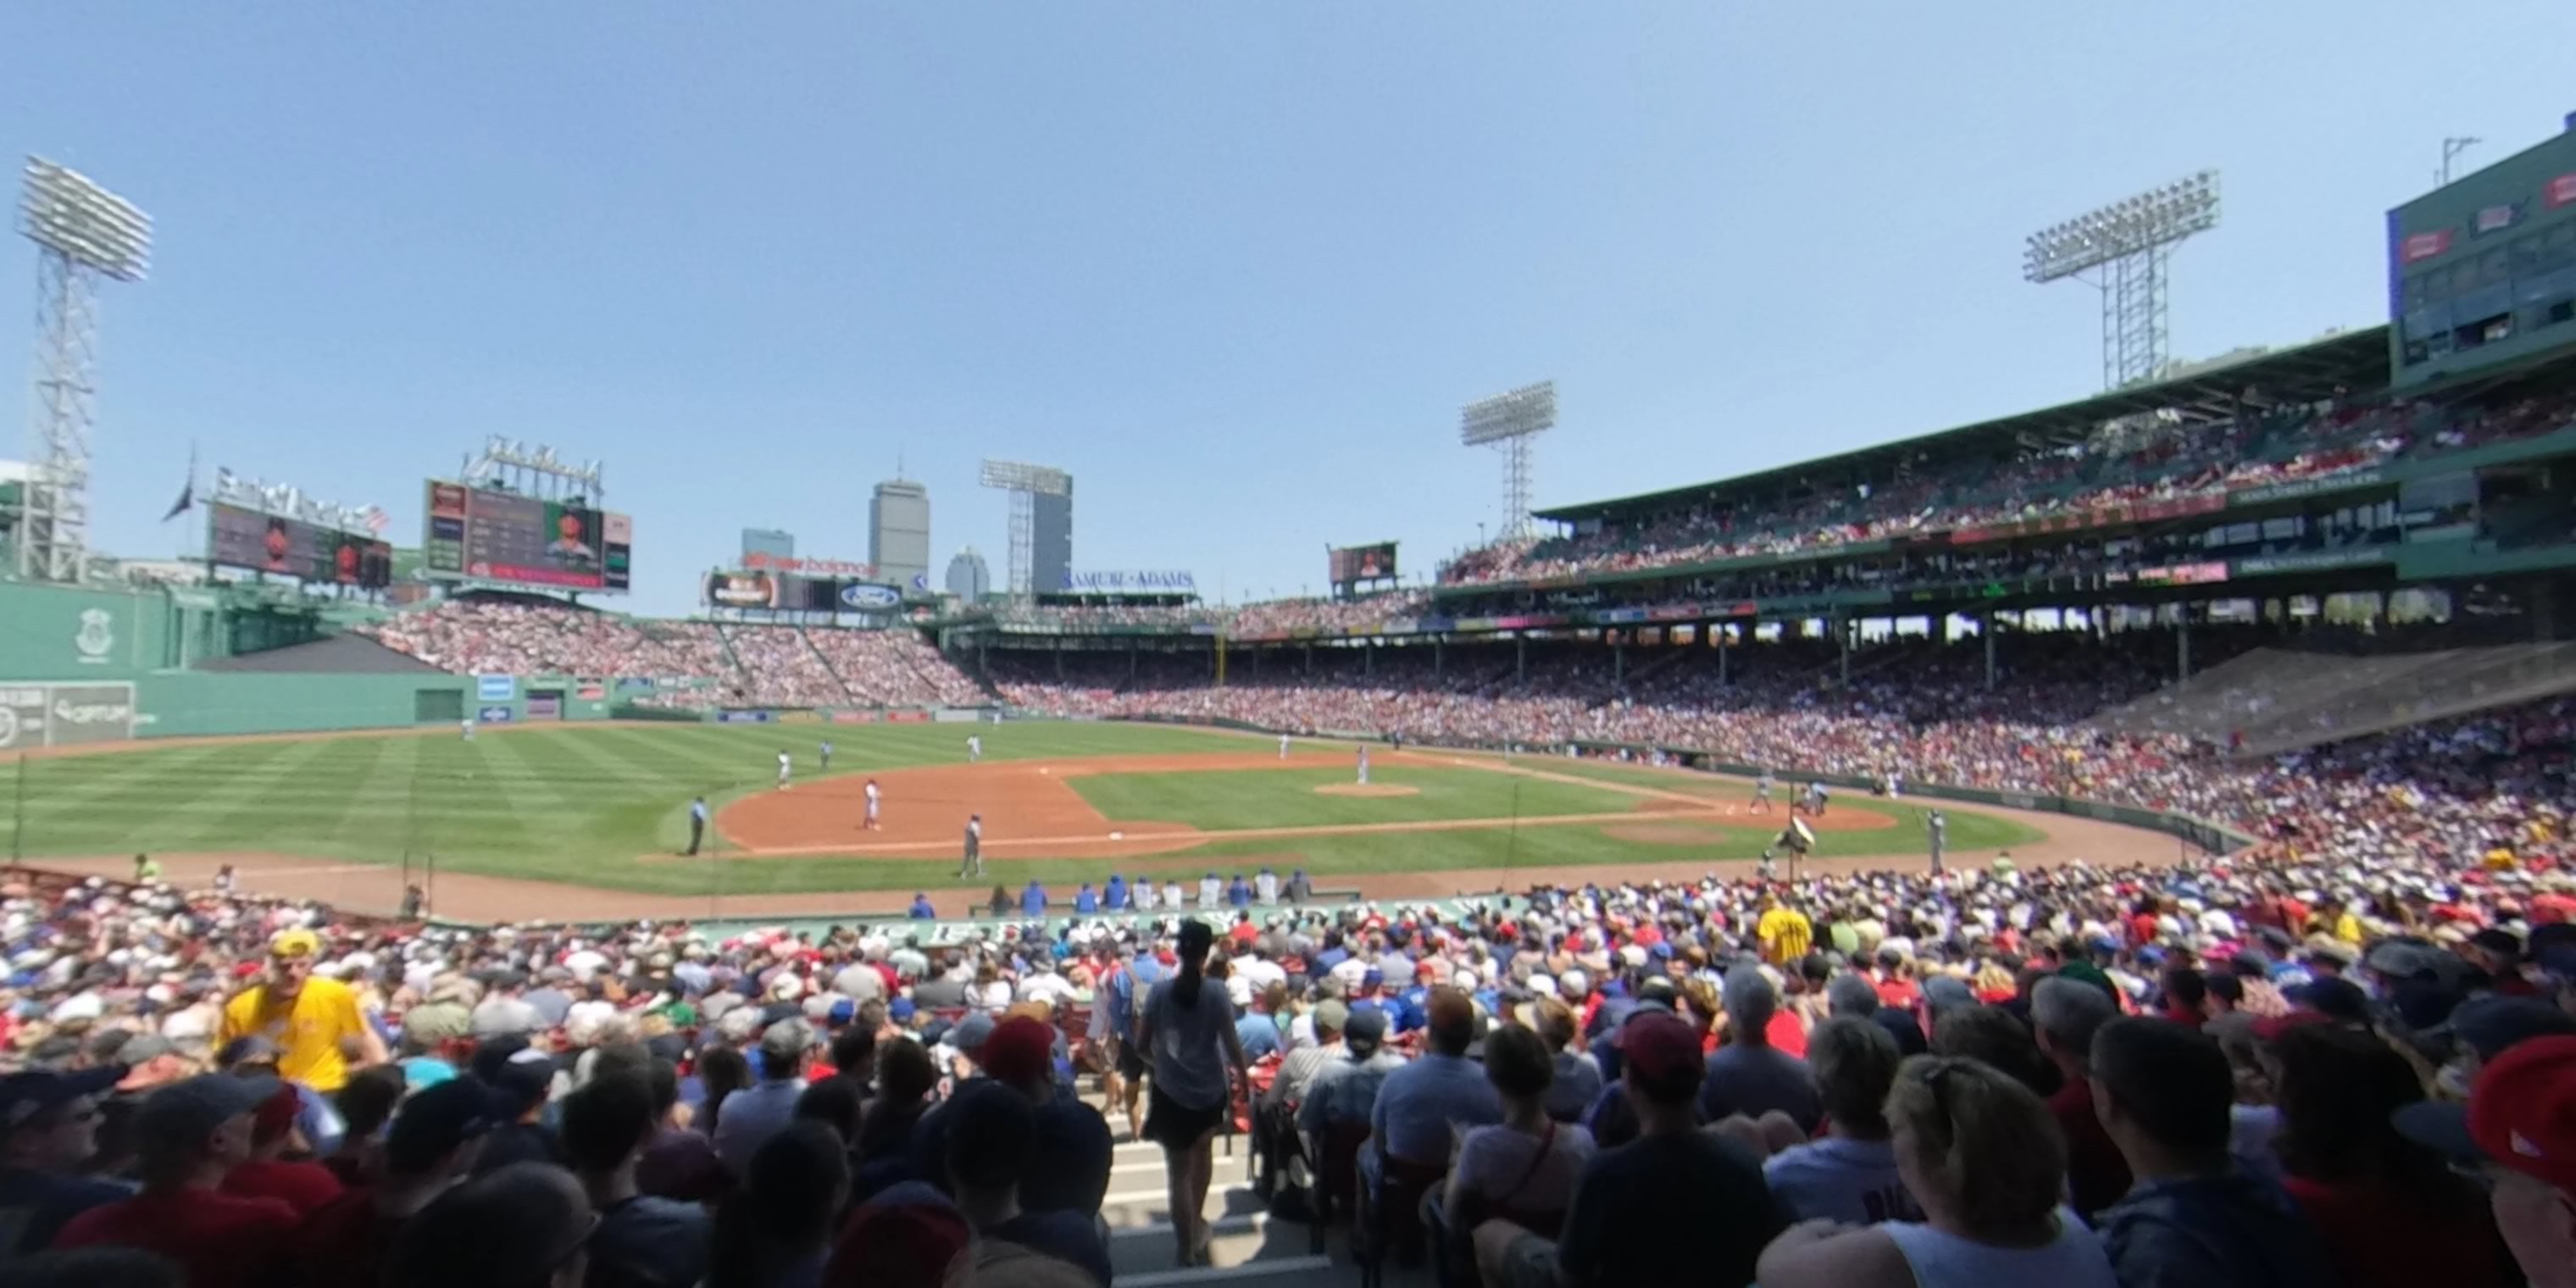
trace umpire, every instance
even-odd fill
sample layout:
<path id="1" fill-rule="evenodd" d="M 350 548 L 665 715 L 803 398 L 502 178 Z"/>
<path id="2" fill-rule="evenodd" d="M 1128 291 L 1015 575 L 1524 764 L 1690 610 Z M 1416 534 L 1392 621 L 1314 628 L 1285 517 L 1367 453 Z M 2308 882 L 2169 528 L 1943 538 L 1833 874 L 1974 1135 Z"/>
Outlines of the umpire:
<path id="1" fill-rule="evenodd" d="M 685 854 L 693 857 L 699 853 L 708 816 L 708 808 L 703 796 L 697 796 L 691 803 L 689 814 L 690 839 Z"/>
<path id="2" fill-rule="evenodd" d="M 981 856 L 981 830 L 979 814 L 971 814 L 964 831 L 964 857 L 958 877 L 962 879 L 970 876 L 981 877 L 984 871 Z"/>

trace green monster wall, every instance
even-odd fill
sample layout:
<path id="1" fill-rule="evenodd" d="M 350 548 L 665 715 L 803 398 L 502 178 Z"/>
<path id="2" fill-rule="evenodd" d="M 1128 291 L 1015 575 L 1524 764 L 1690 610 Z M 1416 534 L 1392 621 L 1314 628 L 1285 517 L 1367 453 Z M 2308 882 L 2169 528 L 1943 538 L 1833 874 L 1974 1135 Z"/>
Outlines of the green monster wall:
<path id="1" fill-rule="evenodd" d="M 0 751 L 137 738 L 327 731 L 456 722 L 470 715 L 482 723 L 606 719 L 613 687 L 603 680 L 568 677 L 472 677 L 425 673 L 359 674 L 195 671 L 186 668 L 194 660 L 219 655 L 226 610 L 212 593 L 192 590 L 117 592 L 0 582 Z"/>

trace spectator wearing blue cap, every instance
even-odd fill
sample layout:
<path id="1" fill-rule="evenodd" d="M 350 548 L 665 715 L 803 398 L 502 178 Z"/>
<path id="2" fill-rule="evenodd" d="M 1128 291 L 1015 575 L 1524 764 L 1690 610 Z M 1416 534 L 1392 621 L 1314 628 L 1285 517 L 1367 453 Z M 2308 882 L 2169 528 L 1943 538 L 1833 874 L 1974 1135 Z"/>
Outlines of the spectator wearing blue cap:
<path id="1" fill-rule="evenodd" d="M 301 1222 L 296 1210 L 280 1199 L 238 1197 L 219 1190 L 223 1175 L 249 1156 L 253 1112 L 282 1085 L 272 1077 L 207 1074 L 154 1091 L 136 1111 L 131 1126 L 144 1184 L 134 1197 L 87 1210 L 64 1225 L 54 1246 L 68 1248 L 110 1245 L 135 1247 L 169 1258 L 185 1269 L 191 1288 L 241 1288 L 264 1281 L 278 1267 L 287 1237 Z"/>
<path id="2" fill-rule="evenodd" d="M 1087 916 L 1096 914 L 1099 910 L 1099 898 L 1092 885 L 1087 881 L 1079 886 L 1075 900 L 1074 909 L 1077 914 Z"/>
<path id="3" fill-rule="evenodd" d="M 1102 902 L 1109 912 L 1123 912 L 1129 910 L 1130 898 L 1128 883 L 1122 874 L 1113 873 L 1108 879 L 1103 889 Z"/>
<path id="4" fill-rule="evenodd" d="M 1231 908 L 1239 910 L 1249 907 L 1253 899 L 1253 892 L 1243 873 L 1237 872 L 1232 877 L 1227 889 L 1227 903 Z"/>
<path id="5" fill-rule="evenodd" d="M 295 1238 L 289 1257 L 292 1278 L 304 1283 L 337 1282 L 368 1284 L 382 1282 L 395 1236 L 416 1213 L 473 1171 L 485 1134 L 506 1120 L 505 1111 L 488 1086 L 467 1075 L 415 1093 L 402 1103 L 386 1132 L 380 1164 L 370 1185 L 348 1191 L 308 1217 Z"/>
<path id="6" fill-rule="evenodd" d="M 1047 902 L 1047 894 L 1043 885 L 1038 879 L 1032 878 L 1023 890 L 1021 898 L 1021 908 L 1024 915 L 1032 917 L 1044 917 Z"/>
<path id="7" fill-rule="evenodd" d="M 129 1190 L 78 1174 L 95 1150 L 100 1101 L 128 1072 L 123 1064 L 68 1073 L 32 1070 L 0 1077 L 0 1228 L 13 1232 L 10 1250 L 23 1256 L 45 1248 L 65 1222 L 83 1212 L 125 1198 Z"/>
<path id="8" fill-rule="evenodd" d="M 935 919 L 936 913 L 924 892 L 916 892 L 907 914 L 910 919 L 921 920 Z"/>

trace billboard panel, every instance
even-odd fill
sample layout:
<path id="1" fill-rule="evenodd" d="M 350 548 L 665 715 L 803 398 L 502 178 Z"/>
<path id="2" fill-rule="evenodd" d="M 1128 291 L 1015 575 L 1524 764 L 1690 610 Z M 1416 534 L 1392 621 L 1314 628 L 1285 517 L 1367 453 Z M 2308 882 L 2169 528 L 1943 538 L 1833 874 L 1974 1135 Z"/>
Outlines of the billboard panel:
<path id="1" fill-rule="evenodd" d="M 550 588 L 623 592 L 631 587 L 632 520 L 628 516 L 560 502 L 432 479 L 428 484 L 422 571 L 430 577 L 461 577 Z"/>
<path id="2" fill-rule="evenodd" d="M 2570 130 L 2388 212 L 2386 226 L 2392 383 L 2402 387 L 2439 377 L 2476 371 L 2576 341 L 2576 130 Z"/>
<path id="3" fill-rule="evenodd" d="M 219 566 L 290 575 L 306 581 L 378 589 L 391 583 L 392 551 L 388 542 L 219 502 L 208 504 L 210 560 Z"/>
<path id="4" fill-rule="evenodd" d="M 1338 584 L 1395 577 L 1399 575 L 1397 569 L 1397 542 L 1382 542 L 1361 546 L 1333 548 L 1328 551 L 1329 583 Z"/>

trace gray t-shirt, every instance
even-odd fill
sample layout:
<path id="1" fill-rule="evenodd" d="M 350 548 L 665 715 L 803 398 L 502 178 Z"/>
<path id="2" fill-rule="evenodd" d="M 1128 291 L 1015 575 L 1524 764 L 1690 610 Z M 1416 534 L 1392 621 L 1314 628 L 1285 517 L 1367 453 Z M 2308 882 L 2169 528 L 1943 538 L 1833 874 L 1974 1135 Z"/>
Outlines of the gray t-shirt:
<path id="1" fill-rule="evenodd" d="M 1195 1004 L 1184 1007 L 1172 995 L 1178 979 L 1157 983 L 1148 996 L 1144 1013 L 1153 1030 L 1152 1076 L 1155 1087 L 1181 1107 L 1204 1110 L 1224 1106 L 1229 1094 L 1224 1036 L 1234 1031 L 1235 1013 L 1223 987 L 1202 979 Z"/>

